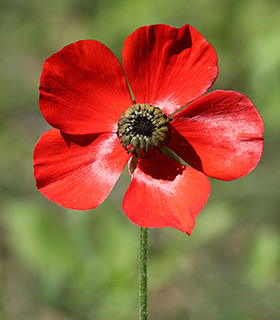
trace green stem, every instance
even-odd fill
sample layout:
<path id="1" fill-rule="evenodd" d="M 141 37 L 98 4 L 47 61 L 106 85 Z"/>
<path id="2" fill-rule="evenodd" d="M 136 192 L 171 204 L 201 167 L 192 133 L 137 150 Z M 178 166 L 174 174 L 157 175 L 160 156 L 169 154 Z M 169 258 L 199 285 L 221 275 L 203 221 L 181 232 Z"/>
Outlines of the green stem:
<path id="1" fill-rule="evenodd" d="M 140 307 L 139 314 L 139 320 L 147 320 L 148 316 L 147 307 L 147 265 L 148 259 L 147 254 L 148 248 L 147 250 L 148 238 L 148 229 L 146 228 L 141 228 L 140 233 L 140 258 L 139 279 L 139 309 Z"/>

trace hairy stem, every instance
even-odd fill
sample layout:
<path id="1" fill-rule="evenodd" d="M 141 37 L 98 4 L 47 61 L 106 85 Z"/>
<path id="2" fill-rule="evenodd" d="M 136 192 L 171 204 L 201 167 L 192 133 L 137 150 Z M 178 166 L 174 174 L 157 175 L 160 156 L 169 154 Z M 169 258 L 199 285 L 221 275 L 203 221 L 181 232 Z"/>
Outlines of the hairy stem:
<path id="1" fill-rule="evenodd" d="M 148 248 L 147 250 L 148 240 L 148 229 L 146 228 L 141 228 L 140 233 L 140 258 L 139 279 L 139 319 L 142 320 L 147 320 L 148 316 L 147 305 L 147 265 L 148 259 L 147 254 Z"/>

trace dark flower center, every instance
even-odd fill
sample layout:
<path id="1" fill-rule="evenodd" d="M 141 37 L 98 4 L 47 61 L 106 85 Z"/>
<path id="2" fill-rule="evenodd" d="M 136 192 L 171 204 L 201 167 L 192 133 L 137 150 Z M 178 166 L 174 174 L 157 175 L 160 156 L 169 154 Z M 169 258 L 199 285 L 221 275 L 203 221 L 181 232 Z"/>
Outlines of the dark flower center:
<path id="1" fill-rule="evenodd" d="M 170 138 L 169 118 L 158 108 L 147 104 L 134 104 L 125 113 L 123 112 L 118 124 L 117 134 L 122 145 L 128 153 L 144 158 L 149 156 L 150 149 L 154 150 L 156 149 L 160 150 L 167 145 Z"/>

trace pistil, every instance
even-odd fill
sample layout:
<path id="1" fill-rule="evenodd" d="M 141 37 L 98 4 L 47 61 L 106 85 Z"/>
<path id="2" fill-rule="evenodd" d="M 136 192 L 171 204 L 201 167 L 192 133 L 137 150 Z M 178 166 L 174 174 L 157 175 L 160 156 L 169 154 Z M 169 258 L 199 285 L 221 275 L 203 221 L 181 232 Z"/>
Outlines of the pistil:
<path id="1" fill-rule="evenodd" d="M 156 150 L 161 151 L 162 148 L 167 145 L 170 138 L 170 133 L 169 120 L 163 111 L 157 107 L 145 104 L 137 104 L 133 105 L 125 112 L 123 112 L 118 124 L 117 134 L 123 147 L 124 147 L 127 152 L 142 158 L 148 157 L 151 150 L 155 151 Z"/>

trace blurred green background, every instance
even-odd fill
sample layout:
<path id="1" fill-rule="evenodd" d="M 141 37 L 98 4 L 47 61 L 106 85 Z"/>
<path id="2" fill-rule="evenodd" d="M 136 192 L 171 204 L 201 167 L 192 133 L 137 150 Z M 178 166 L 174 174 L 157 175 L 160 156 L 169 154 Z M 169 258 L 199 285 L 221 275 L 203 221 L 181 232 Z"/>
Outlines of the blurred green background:
<path id="1" fill-rule="evenodd" d="M 150 229 L 149 252 L 149 303 L 150 319 L 247 320 L 280 319 L 280 178 L 279 159 L 280 125 L 280 5 L 278 0 L 227 0 L 171 0 L 135 0 L 47 0 L 0 0 L 0 211 L 0 320 L 111 320 L 138 319 L 138 251 L 139 229 L 128 220 L 121 209 L 122 198 L 129 182 L 126 169 L 109 198 L 98 208 L 90 212 L 80 212 L 64 209 L 48 201 L 36 189 L 33 176 L 32 159 L 33 148 L 42 133 L 49 128 L 39 111 L 38 102 L 39 78 L 44 60 L 65 45 L 80 39 L 94 39 L 103 42 L 120 58 L 123 40 L 139 26 L 163 22 L 178 28 L 187 23 L 197 28 L 218 52 L 220 73 L 212 90 L 219 88 L 240 91 L 251 98 L 263 117 L 265 124 L 265 147 L 263 157 L 257 169 L 247 176 L 234 182 L 212 181 L 212 192 L 209 200 L 199 217 L 191 238 L 175 229 Z"/>

